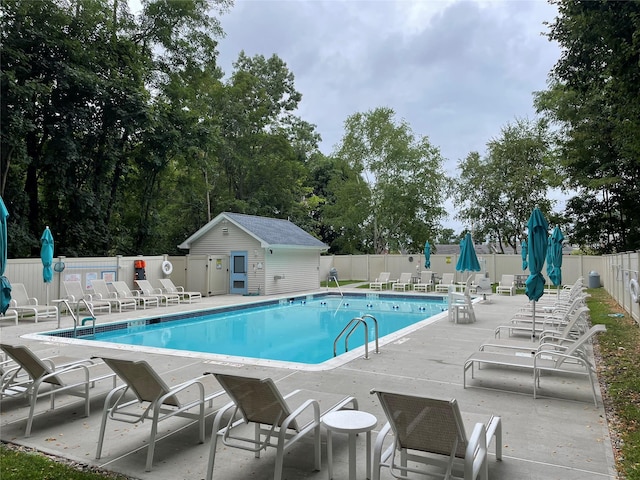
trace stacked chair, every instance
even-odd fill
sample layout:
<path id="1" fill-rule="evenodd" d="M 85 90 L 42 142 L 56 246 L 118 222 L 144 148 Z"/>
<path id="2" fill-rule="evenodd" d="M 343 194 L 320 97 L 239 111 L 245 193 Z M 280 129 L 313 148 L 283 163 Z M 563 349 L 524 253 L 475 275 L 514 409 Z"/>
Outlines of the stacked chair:
<path id="1" fill-rule="evenodd" d="M 595 406 L 597 406 L 596 381 L 596 370 L 591 356 L 590 343 L 595 334 L 606 331 L 605 325 L 589 325 L 589 310 L 585 302 L 586 296 L 583 291 L 581 278 L 573 285 L 564 287 L 558 297 L 536 305 L 535 322 L 532 305 L 524 306 L 512 319 L 510 323 L 496 328 L 495 338 L 480 345 L 479 349 L 471 354 L 463 364 L 463 385 L 466 389 L 468 371 L 474 379 L 475 366 L 488 365 L 495 367 L 519 368 L 533 372 L 533 396 L 537 397 L 542 374 L 569 374 L 587 376 L 590 382 Z M 506 339 L 502 332 L 508 332 Z M 529 338 L 516 337 L 523 335 Z"/>

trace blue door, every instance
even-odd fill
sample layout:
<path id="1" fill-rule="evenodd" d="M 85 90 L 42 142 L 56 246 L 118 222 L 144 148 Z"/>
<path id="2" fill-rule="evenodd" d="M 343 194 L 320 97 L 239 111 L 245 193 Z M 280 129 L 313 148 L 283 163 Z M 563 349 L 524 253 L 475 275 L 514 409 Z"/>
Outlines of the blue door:
<path id="1" fill-rule="evenodd" d="M 248 264 L 248 256 L 247 251 L 231 251 L 230 266 L 230 294 L 244 294 L 248 293 L 248 280 L 247 276 Z"/>

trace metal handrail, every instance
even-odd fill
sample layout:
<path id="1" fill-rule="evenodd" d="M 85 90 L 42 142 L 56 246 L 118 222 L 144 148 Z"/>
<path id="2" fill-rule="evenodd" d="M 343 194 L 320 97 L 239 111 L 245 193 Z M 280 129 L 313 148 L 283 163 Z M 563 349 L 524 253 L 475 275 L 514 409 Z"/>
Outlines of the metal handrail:
<path id="1" fill-rule="evenodd" d="M 339 284 L 337 276 L 335 276 L 329 275 L 327 279 L 327 291 L 329 287 L 329 282 L 330 282 L 332 278 L 336 283 L 338 289 L 341 296 L 344 297 L 344 295 Z"/>
<path id="2" fill-rule="evenodd" d="M 347 344 L 349 336 L 360 323 L 364 324 L 365 330 L 365 336 L 364 340 L 365 348 L 365 359 L 368 358 L 368 327 L 366 323 L 363 319 L 359 317 L 355 317 L 346 325 L 334 341 L 334 345 L 333 352 L 335 358 L 337 355 L 337 343 L 338 341 L 346 331 L 350 327 L 355 323 L 353 327 L 349 332 L 345 340 L 345 348 L 348 352 L 348 346 Z"/>
<path id="3" fill-rule="evenodd" d="M 379 354 L 380 353 L 379 348 L 379 333 L 378 322 L 376 318 L 372 315 L 370 314 L 366 314 L 362 316 L 363 319 L 367 318 L 371 318 L 374 322 L 375 332 L 375 353 Z"/>
<path id="4" fill-rule="evenodd" d="M 84 326 L 86 321 L 89 320 L 92 322 L 93 335 L 95 336 L 95 325 L 96 317 L 94 313 L 93 309 L 90 303 L 84 298 L 83 298 L 78 301 L 76 305 L 77 311 L 77 317 L 81 316 L 80 315 L 80 302 L 84 303 L 91 317 L 84 318 L 81 323 L 81 326 Z M 74 315 L 74 338 L 77 337 L 77 319 Z"/>
<path id="5" fill-rule="evenodd" d="M 75 314 L 69 303 L 67 299 L 60 299 L 59 301 L 65 304 L 67 310 L 72 317 L 74 326 L 73 331 L 73 337 L 76 338 L 77 336 L 78 319 L 80 315 L 80 302 L 84 303 L 90 315 L 90 317 L 83 320 L 81 324 L 83 326 L 86 320 L 91 320 L 93 323 L 93 331 L 95 335 L 95 322 L 96 318 L 91 305 L 87 301 L 86 299 L 82 298 L 76 304 L 76 311 Z"/>
<path id="6" fill-rule="evenodd" d="M 348 351 L 348 342 L 351 335 L 361 323 L 364 325 L 364 337 L 365 359 L 369 359 L 368 352 L 368 342 L 369 334 L 368 336 L 369 326 L 367 322 L 364 318 L 366 317 L 374 320 L 375 330 L 375 340 L 376 348 L 375 353 L 379 353 L 378 334 L 378 323 L 376 318 L 370 314 L 366 314 L 361 317 L 355 317 L 346 325 L 334 341 L 333 350 L 334 357 L 337 357 L 337 341 L 343 336 L 350 326 L 351 328 L 345 336 L 345 351 Z"/>

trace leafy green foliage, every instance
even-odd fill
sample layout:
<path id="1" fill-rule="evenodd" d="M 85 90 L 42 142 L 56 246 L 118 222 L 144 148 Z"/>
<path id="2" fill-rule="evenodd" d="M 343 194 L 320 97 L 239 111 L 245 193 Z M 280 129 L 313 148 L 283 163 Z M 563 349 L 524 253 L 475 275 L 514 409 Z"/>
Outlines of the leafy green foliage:
<path id="1" fill-rule="evenodd" d="M 640 139 L 637 134 L 640 129 L 640 53 L 640 2 L 610 2 L 602 0 L 587 2 L 557 0 L 559 15 L 550 25 L 549 39 L 558 42 L 564 51 L 552 73 L 549 91 L 536 93 L 536 108 L 556 124 L 562 145 L 560 158 L 570 186 L 578 190 L 578 196 L 568 205 L 567 213 L 574 226 L 570 233 L 571 241 L 599 254 L 640 248 L 640 219 L 637 214 L 640 203 Z"/>
<path id="2" fill-rule="evenodd" d="M 458 218 L 474 226 L 474 235 L 478 238 L 491 238 L 497 243 L 503 252 L 505 243 L 515 251 L 524 233 L 527 222 L 533 208 L 538 207 L 547 214 L 551 211 L 552 202 L 547 197 L 548 189 L 556 184 L 551 146 L 551 138 L 543 120 L 533 121 L 518 118 L 514 123 L 508 125 L 502 129 L 501 136 L 490 141 L 487 146 L 488 150 L 487 156 L 483 158 L 476 152 L 472 152 L 463 160 L 459 162 L 460 175 L 454 185 L 454 195 L 455 203 L 459 208 Z"/>
<path id="3" fill-rule="evenodd" d="M 379 253 L 386 251 L 419 252 L 427 239 L 434 237 L 440 220 L 444 215 L 443 200 L 445 177 L 442 169 L 443 159 L 438 149 L 430 144 L 427 137 L 416 137 L 406 122 L 395 122 L 393 109 L 378 108 L 369 112 L 352 114 L 345 122 L 345 134 L 335 154 L 337 158 L 344 162 L 357 174 L 336 189 L 335 202 L 327 211 L 327 222 L 344 232 L 349 225 L 361 232 L 365 232 L 364 244 L 356 246 L 361 251 Z M 364 239 L 361 233 L 357 238 Z"/>

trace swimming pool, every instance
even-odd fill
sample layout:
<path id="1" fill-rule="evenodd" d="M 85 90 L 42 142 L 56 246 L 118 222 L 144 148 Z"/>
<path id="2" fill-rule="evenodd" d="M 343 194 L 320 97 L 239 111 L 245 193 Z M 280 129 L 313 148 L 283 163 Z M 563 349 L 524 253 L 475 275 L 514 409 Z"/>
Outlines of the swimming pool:
<path id="1" fill-rule="evenodd" d="M 447 302 L 442 297 L 425 297 L 373 294 L 340 297 L 335 295 L 325 294 L 285 299 L 190 313 L 99 325 L 94 333 L 91 327 L 78 328 L 77 335 L 73 340 L 147 351 L 155 349 L 185 352 L 196 356 L 202 354 L 241 362 L 252 359 L 249 363 L 272 363 L 319 365 L 334 359 L 334 341 L 352 318 L 371 315 L 377 319 L 380 344 L 388 343 L 408 328 L 416 328 L 433 320 L 447 308 Z M 365 330 L 360 323 L 348 339 L 348 351 L 362 356 Z M 73 330 L 49 332 L 44 335 L 67 338 L 73 336 Z M 368 341 L 375 341 L 374 323 L 367 317 Z M 335 345 L 337 355 L 345 354 L 346 348 L 344 335 Z"/>

